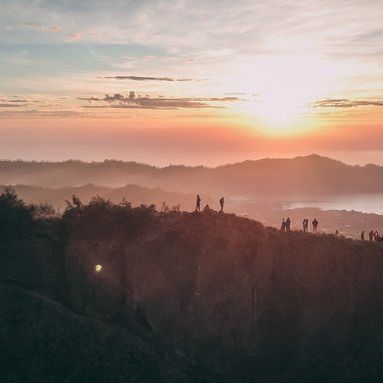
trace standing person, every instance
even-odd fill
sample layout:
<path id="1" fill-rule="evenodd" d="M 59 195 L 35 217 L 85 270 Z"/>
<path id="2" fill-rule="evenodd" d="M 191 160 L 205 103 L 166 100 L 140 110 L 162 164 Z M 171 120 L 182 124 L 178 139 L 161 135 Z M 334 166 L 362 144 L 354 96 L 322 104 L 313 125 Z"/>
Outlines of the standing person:
<path id="1" fill-rule="evenodd" d="M 222 197 L 219 201 L 221 209 L 219 210 L 222 212 L 223 212 L 224 206 L 224 197 Z"/>
<path id="2" fill-rule="evenodd" d="M 372 229 L 369 233 L 369 240 L 372 241 L 373 241 L 374 235 L 374 233 Z"/>
<path id="3" fill-rule="evenodd" d="M 364 229 L 361 233 L 361 240 L 365 240 L 365 234 Z"/>
<path id="4" fill-rule="evenodd" d="M 316 218 L 312 221 L 313 231 L 315 233 L 317 232 L 317 228 L 319 223 L 317 219 Z"/>
<path id="5" fill-rule="evenodd" d="M 197 195 L 196 200 L 196 207 L 195 211 L 200 211 L 201 201 L 201 199 L 199 195 Z"/>
<path id="6" fill-rule="evenodd" d="M 286 230 L 286 223 L 284 218 L 283 217 L 280 231 L 283 232 L 287 231 Z"/>
<path id="7" fill-rule="evenodd" d="M 286 221 L 286 231 L 290 231 L 291 227 L 291 221 L 289 217 L 288 217 Z"/>
<path id="8" fill-rule="evenodd" d="M 302 224 L 303 226 L 303 231 L 306 232 L 306 219 L 304 219 Z"/>
<path id="9" fill-rule="evenodd" d="M 303 230 L 304 232 L 308 232 L 308 220 L 307 218 L 303 220 Z"/>

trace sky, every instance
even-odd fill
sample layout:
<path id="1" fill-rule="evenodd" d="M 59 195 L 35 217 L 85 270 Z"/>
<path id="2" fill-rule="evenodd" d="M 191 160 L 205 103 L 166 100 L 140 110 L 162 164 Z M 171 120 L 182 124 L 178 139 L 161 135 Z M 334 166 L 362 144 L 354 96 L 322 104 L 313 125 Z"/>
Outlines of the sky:
<path id="1" fill-rule="evenodd" d="M 111 158 L 144 162 L 159 165 L 174 163 L 213 165 L 265 157 L 283 157 L 314 153 L 326 155 L 351 163 L 383 163 L 383 0 L 289 0 L 242 0 L 238 2 L 223 0 L 124 0 L 104 1 L 0 0 L 0 157 L 10 159 L 63 160 L 72 158 L 90 161 Z"/>

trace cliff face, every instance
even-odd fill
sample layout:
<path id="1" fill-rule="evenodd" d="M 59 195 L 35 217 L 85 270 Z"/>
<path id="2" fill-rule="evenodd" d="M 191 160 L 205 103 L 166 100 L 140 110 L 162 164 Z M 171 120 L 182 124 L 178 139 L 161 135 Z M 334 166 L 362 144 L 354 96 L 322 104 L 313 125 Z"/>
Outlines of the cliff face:
<path id="1" fill-rule="evenodd" d="M 383 375 L 380 364 L 382 352 L 383 286 L 383 251 L 380 245 L 346 240 L 328 236 L 318 236 L 292 232 L 283 235 L 256 222 L 228 215 L 211 212 L 185 214 L 170 214 L 157 217 L 138 236 L 105 236 L 98 241 L 93 238 L 72 238 L 67 250 L 67 275 L 71 283 L 71 299 L 77 310 L 95 313 L 104 319 L 113 313 L 129 310 L 164 341 L 178 347 L 192 356 L 206 361 L 224 374 L 247 381 L 258 378 L 262 381 L 291 381 L 310 379 L 357 381 L 362 377 L 376 378 Z M 95 271 L 96 264 L 103 265 L 100 272 Z"/>
<path id="2" fill-rule="evenodd" d="M 298 382 L 345 382 L 376 381 L 383 378 L 382 356 L 383 352 L 383 246 L 376 243 L 353 241 L 340 238 L 294 232 L 280 233 L 273 229 L 265 228 L 258 222 L 217 212 L 159 214 L 152 211 L 138 209 L 131 213 L 100 211 L 74 213 L 56 226 L 57 239 L 33 238 L 45 252 L 34 250 L 31 258 L 41 274 L 29 288 L 63 302 L 69 310 L 90 321 L 96 320 L 122 333 L 135 334 L 158 359 L 148 358 L 169 378 L 182 381 Z M 90 334 L 93 343 L 85 347 L 104 347 L 97 336 Z M 118 345 L 118 352 L 112 346 L 107 353 L 123 352 L 125 346 Z M 58 275 L 60 283 L 53 283 L 52 270 Z M 45 331 L 33 328 L 31 338 Z M 23 263 L 18 263 L 8 269 L 19 269 Z M 28 259 L 26 254 L 19 251 L 18 256 Z M 52 265 L 43 268 L 48 258 Z M 178 366 L 178 373 L 172 373 L 174 366 Z M 141 381 L 150 381 L 151 377 L 143 377 Z M 57 327 L 67 326 L 60 322 Z"/>

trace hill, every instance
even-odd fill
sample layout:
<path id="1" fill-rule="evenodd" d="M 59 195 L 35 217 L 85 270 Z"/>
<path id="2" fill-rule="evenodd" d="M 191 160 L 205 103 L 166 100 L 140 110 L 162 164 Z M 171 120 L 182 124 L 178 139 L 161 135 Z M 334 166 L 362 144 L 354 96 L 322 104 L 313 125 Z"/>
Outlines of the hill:
<path id="1" fill-rule="evenodd" d="M 383 318 L 383 249 L 382 244 L 349 240 L 328 235 L 317 235 L 294 232 L 284 234 L 252 220 L 208 210 L 201 213 L 158 213 L 152 208 L 120 206 L 97 198 L 88 205 L 73 205 L 61 219 L 33 221 L 32 225 L 13 225 L 5 234 L 5 226 L 0 227 L 1 269 L 0 335 L 2 344 L 12 344 L 12 348 L 2 348 L 3 356 L 2 376 L 13 382 L 30 374 L 38 380 L 50 375 L 57 381 L 69 381 L 61 377 L 94 377 L 105 368 L 109 376 L 98 381 L 119 381 L 132 371 L 132 381 L 167 381 L 314 382 L 345 382 L 380 381 L 383 377 L 383 332 L 381 326 Z M 37 344 L 32 362 L 23 357 Z M 94 366 L 94 375 L 88 366 L 82 371 L 84 362 Z"/>
<path id="2" fill-rule="evenodd" d="M 133 162 L 126 162 L 111 160 L 100 162 L 85 163 L 80 161 L 48 162 L 0 161 L 0 184 L 12 184 L 35 185 L 49 187 L 81 186 L 85 184 L 94 184 L 99 186 L 116 187 L 122 187 L 128 184 L 134 184 L 151 188 L 159 187 L 165 190 L 171 190 L 188 193 L 202 192 L 217 195 L 255 195 L 271 197 L 302 196 L 310 197 L 331 194 L 383 192 L 383 168 L 375 165 L 357 166 L 351 166 L 328 158 L 315 155 L 303 157 L 298 157 L 291 159 L 266 159 L 221 166 L 215 168 L 176 166 L 171 166 L 160 168 Z"/>
<path id="3" fill-rule="evenodd" d="M 179 373 L 175 367 L 166 362 L 164 357 L 130 331 L 83 316 L 77 315 L 56 302 L 36 293 L 4 283 L 0 283 L 1 347 L 0 353 L 2 382 L 152 382 L 172 382 L 183 380 L 188 381 L 187 377 Z"/>
<path id="4" fill-rule="evenodd" d="M 320 221 L 320 231 L 327 233 L 333 233 L 337 230 L 342 235 L 348 237 L 359 238 L 363 229 L 366 234 L 371 230 L 376 230 L 380 232 L 383 225 L 383 215 L 369 214 L 354 211 L 330 210 L 321 210 L 317 208 L 304 208 L 286 209 L 284 203 L 276 200 L 269 200 L 261 198 L 247 199 L 235 198 L 226 198 L 226 204 L 225 209 L 231 213 L 256 219 L 262 222 L 266 225 L 279 228 L 283 217 L 289 216 L 292 221 L 292 227 L 297 230 L 302 229 L 302 222 L 304 218 L 310 218 L 310 222 L 315 217 Z M 83 203 L 89 203 L 94 196 L 100 196 L 109 200 L 114 203 L 120 203 L 124 200 L 129 201 L 134 207 L 143 204 L 149 206 L 153 204 L 160 210 L 164 202 L 169 209 L 179 206 L 181 210 L 193 211 L 195 207 L 195 195 L 190 193 L 172 192 L 166 191 L 159 188 L 147 188 L 136 185 L 129 185 L 119 188 L 111 188 L 89 184 L 84 186 L 74 187 L 52 188 L 34 186 L 18 185 L 14 188 L 19 196 L 26 202 L 32 204 L 51 204 L 57 213 L 62 213 L 67 206 L 66 201 L 71 199 L 72 195 L 76 195 Z M 218 209 L 218 200 L 208 195 L 203 195 L 203 207 L 208 203 L 210 207 Z M 0 191 L 5 189 L 0 186 Z"/>

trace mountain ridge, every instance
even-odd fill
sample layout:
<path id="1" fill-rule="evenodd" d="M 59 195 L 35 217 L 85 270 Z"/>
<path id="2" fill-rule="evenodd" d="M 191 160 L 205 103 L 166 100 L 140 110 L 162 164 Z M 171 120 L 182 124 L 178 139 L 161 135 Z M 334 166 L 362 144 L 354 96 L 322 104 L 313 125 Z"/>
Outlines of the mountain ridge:
<path id="1" fill-rule="evenodd" d="M 14 164 L 20 166 L 24 164 L 29 164 L 32 166 L 47 166 L 47 167 L 60 164 L 65 165 L 71 164 L 75 165 L 96 166 L 110 166 L 133 167 L 137 166 L 137 167 L 157 169 L 161 170 L 171 168 L 181 168 L 198 169 L 202 168 L 207 169 L 216 169 L 221 167 L 241 165 L 243 164 L 273 161 L 280 161 L 307 160 L 311 159 L 329 161 L 338 163 L 352 167 L 361 167 L 372 166 L 383 167 L 377 164 L 355 165 L 351 165 L 339 160 L 333 159 L 330 157 L 314 153 L 310 154 L 293 157 L 266 157 L 258 159 L 248 159 L 241 161 L 213 166 L 199 165 L 170 164 L 165 166 L 152 165 L 147 163 L 130 160 L 106 159 L 102 161 L 86 161 L 74 159 L 70 159 L 61 161 L 39 160 L 28 160 L 18 159 L 14 160 L 6 159 L 0 159 L 0 165 L 10 165 Z"/>
<path id="2" fill-rule="evenodd" d="M 305 196 L 337 194 L 383 192 L 383 167 L 370 165 L 362 166 L 351 166 L 329 158 L 316 155 L 287 159 L 274 159 L 252 160 L 210 168 L 201 166 L 197 167 L 178 166 L 174 165 L 161 168 L 133 162 L 110 161 L 86 163 L 78 161 L 72 161 L 53 163 L 40 162 L 6 161 L 0 162 L 0 184 L 18 184 L 53 187 L 54 188 L 72 186 L 76 187 L 88 184 L 111 187 L 122 187 L 128 184 L 136 184 L 143 187 L 152 188 L 158 187 L 167 190 L 188 193 L 205 193 L 217 196 L 257 195 L 262 196 Z"/>
<path id="3" fill-rule="evenodd" d="M 382 379 L 383 332 L 381 326 L 383 318 L 383 246 L 378 242 L 348 240 L 334 236 L 296 232 L 282 233 L 253 220 L 207 209 L 202 212 L 158 212 L 152 207 L 116 205 L 99 198 L 85 205 L 74 200 L 62 218 L 30 220 L 20 213 L 29 208 L 16 200 L 10 206 L 2 196 L 0 228 L 1 263 L 0 274 L 0 301 L 1 343 L 13 341 L 14 349 L 2 348 L 3 360 L 11 361 L 15 354 L 24 356 L 2 366 L 2 375 L 5 379 L 29 376 L 42 380 L 47 373 L 58 382 L 61 375 L 76 382 L 76 375 L 96 378 L 103 365 L 108 373 L 102 381 L 123 381 L 132 369 L 135 381 L 216 382 L 339 382 L 378 381 Z M 96 363 L 95 368 L 81 370 L 81 364 L 76 364 L 62 375 L 68 360 L 67 353 L 80 356 L 83 363 Z M 139 345 L 129 334 L 134 334 L 141 339 L 137 357 L 124 359 L 124 351 Z M 46 335 L 35 350 L 32 361 L 25 357 L 42 334 Z M 39 297 L 44 296 L 65 306 L 65 313 L 57 306 Z M 93 330 L 84 337 L 81 323 L 88 323 Z M 60 345 L 61 354 L 49 352 L 56 345 Z M 57 366 L 51 370 L 34 368 L 43 365 Z M 94 319 L 103 325 L 100 332 L 94 324 Z M 105 347 L 110 353 L 102 357 Z M 14 219 L 10 226 L 7 216 Z"/>

